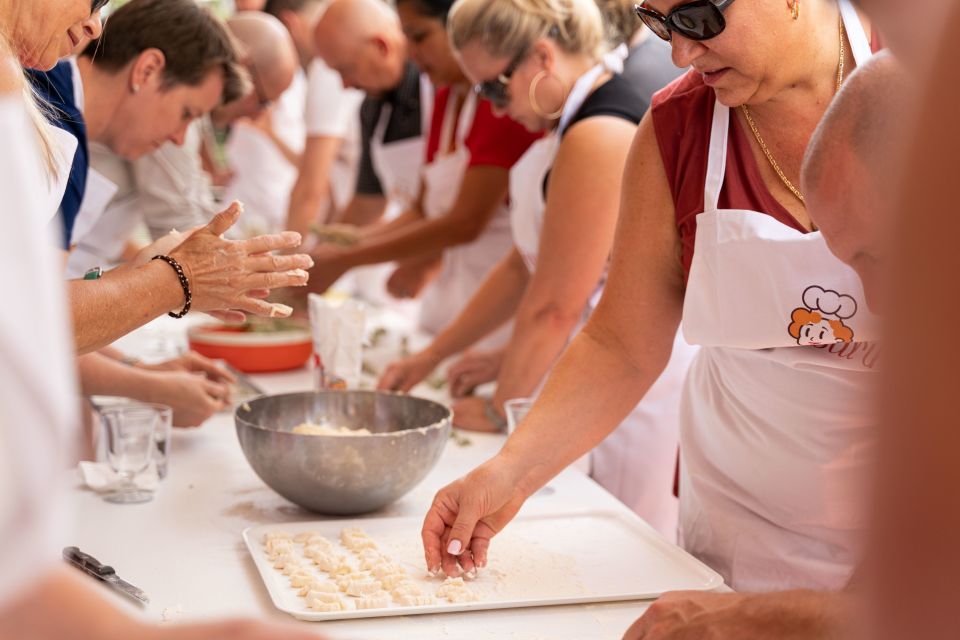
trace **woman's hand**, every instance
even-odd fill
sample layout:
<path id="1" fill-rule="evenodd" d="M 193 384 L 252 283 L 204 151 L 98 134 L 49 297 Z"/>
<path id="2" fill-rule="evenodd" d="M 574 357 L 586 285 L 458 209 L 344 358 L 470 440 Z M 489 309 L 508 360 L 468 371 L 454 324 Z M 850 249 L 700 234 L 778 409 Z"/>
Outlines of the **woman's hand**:
<path id="1" fill-rule="evenodd" d="M 300 242 L 300 234 L 293 232 L 287 232 L 238 241 L 224 239 L 220 236 L 236 223 L 241 211 L 240 204 L 235 202 L 226 210 L 216 215 L 210 224 L 192 234 L 169 254 L 181 265 L 190 283 L 193 295 L 193 309 L 200 311 L 241 311 L 269 317 L 288 317 L 292 310 L 284 305 L 270 303 L 250 293 L 280 288 L 306 285 L 308 278 L 307 270 L 314 264 L 309 256 L 303 254 L 271 255 L 270 252 L 296 247 Z"/>
<path id="2" fill-rule="evenodd" d="M 487 352 L 467 352 L 452 365 L 448 371 L 447 376 L 451 389 L 451 393 L 454 398 L 462 398 L 472 393 L 477 386 L 497 380 L 505 351 L 501 349 Z"/>
<path id="3" fill-rule="evenodd" d="M 487 565 L 489 544 L 492 538 L 512 520 L 530 493 L 524 490 L 521 472 L 526 466 L 511 461 L 501 453 L 462 478 L 442 489 L 437 493 L 424 522 L 421 534 L 428 571 L 435 574 L 441 571 L 449 577 L 459 576 L 463 571 L 470 575 Z"/>
<path id="4" fill-rule="evenodd" d="M 501 431 L 498 425 L 492 422 L 487 412 L 487 398 L 475 397 L 469 397 L 458 400 L 453 406 L 453 422 L 455 426 L 461 429 L 480 432 L 490 432 L 497 433 Z"/>
<path id="5" fill-rule="evenodd" d="M 164 362 L 152 364 L 139 364 L 138 368 L 154 371 L 175 371 L 195 373 L 202 373 L 211 381 L 226 384 L 233 384 L 237 381 L 236 376 L 227 369 L 213 361 L 195 352 L 191 351 L 176 358 Z"/>
<path id="6" fill-rule="evenodd" d="M 407 392 L 425 379 L 439 364 L 438 360 L 425 350 L 389 365 L 381 377 L 378 386 L 378 390 Z"/>
<path id="7" fill-rule="evenodd" d="M 173 425 L 177 427 L 196 427 L 202 425 L 209 418 L 229 405 L 232 399 L 232 390 L 228 383 L 211 381 L 202 373 L 192 373 L 184 371 L 158 371 L 151 375 L 145 393 L 150 402 L 166 405 L 173 409 Z"/>

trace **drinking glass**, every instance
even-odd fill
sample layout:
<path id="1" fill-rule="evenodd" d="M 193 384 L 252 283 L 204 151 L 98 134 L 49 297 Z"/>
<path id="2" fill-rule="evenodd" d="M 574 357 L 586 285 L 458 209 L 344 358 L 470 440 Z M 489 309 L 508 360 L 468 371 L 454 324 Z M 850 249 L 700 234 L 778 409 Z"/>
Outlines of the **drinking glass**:
<path id="1" fill-rule="evenodd" d="M 112 503 L 127 504 L 147 502 L 153 498 L 152 492 L 139 489 L 134 482 L 135 476 L 147 468 L 156 449 L 155 434 L 162 415 L 153 407 L 140 405 L 122 405 L 114 407 L 105 408 L 101 412 L 107 444 L 107 456 L 109 464 L 121 479 L 121 484 L 116 491 L 105 496 L 105 500 Z"/>
<path id="2" fill-rule="evenodd" d="M 523 421 L 535 403 L 535 398 L 517 398 L 506 401 L 504 405 L 507 420 L 508 430 L 508 434 L 512 434 L 520 423 Z"/>

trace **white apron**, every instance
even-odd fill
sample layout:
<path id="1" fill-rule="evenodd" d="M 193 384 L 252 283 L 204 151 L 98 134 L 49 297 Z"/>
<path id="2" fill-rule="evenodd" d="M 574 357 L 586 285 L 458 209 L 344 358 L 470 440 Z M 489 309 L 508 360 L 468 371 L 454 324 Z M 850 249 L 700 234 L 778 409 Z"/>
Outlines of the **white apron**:
<path id="1" fill-rule="evenodd" d="M 682 328 L 689 343 L 703 345 L 691 368 L 684 392 L 681 421 L 681 534 L 684 547 L 721 573 L 734 590 L 767 591 L 793 588 L 840 589 L 847 583 L 858 559 L 858 546 L 864 524 L 861 484 L 876 432 L 867 395 L 874 381 L 871 372 L 878 356 L 878 323 L 866 307 L 861 284 L 855 273 L 831 254 L 821 234 L 798 232 L 762 212 L 716 209 L 725 171 L 730 110 L 718 102 L 715 107 L 705 190 L 706 211 L 697 217 L 696 247 L 685 297 Z M 858 64 L 862 64 L 866 34 L 843 12 Z"/>
<path id="2" fill-rule="evenodd" d="M 454 322 L 481 286 L 491 270 L 507 253 L 511 245 L 509 213 L 505 203 L 501 203 L 486 228 L 474 242 L 444 249 L 441 271 L 424 293 L 420 321 L 421 328 L 436 335 Z M 457 117 L 458 95 L 456 89 L 451 89 L 441 131 L 439 149 L 433 161 L 423 167 L 422 175 L 424 187 L 423 207 L 426 218 L 435 219 L 447 215 L 456 202 L 470 161 L 470 153 L 465 144 L 466 139 L 473 126 L 477 107 L 476 93 L 469 91 Z M 508 323 L 476 344 L 474 348 L 481 350 L 492 350 L 506 345 L 512 331 L 512 323 Z M 448 153 L 451 143 L 455 143 L 455 150 Z"/>
<path id="3" fill-rule="evenodd" d="M 121 205 L 111 208 L 109 216 L 106 212 L 118 190 L 117 185 L 95 169 L 89 168 L 86 190 L 75 222 L 71 239 L 71 251 L 67 261 L 66 274 L 68 278 L 80 278 L 90 269 L 98 266 L 106 268 L 117 260 L 118 255 L 140 220 L 135 211 Z"/>
<path id="4" fill-rule="evenodd" d="M 405 212 L 418 197 L 421 186 L 421 172 L 426 154 L 426 143 L 425 138 L 431 120 L 433 93 L 432 85 L 424 74 L 420 76 L 420 98 L 421 136 L 388 143 L 383 142 L 392 112 L 392 106 L 385 103 L 370 142 L 371 160 L 387 201 L 387 209 L 383 220 L 392 220 Z M 419 313 L 420 301 L 392 299 L 386 291 L 386 284 L 396 267 L 390 263 L 365 266 L 350 270 L 336 286 L 341 289 L 352 291 L 356 295 L 373 304 L 395 308 L 409 318 L 416 318 Z M 331 175 L 331 180 L 343 180 L 342 176 Z"/>
<path id="5" fill-rule="evenodd" d="M 669 539 L 676 539 L 677 501 L 673 494 L 678 442 L 679 404 L 684 377 L 695 352 L 678 334 L 669 364 L 639 404 L 614 432 L 591 452 L 591 474 L 593 478 Z M 593 85 L 606 69 L 602 64 L 576 82 L 565 106 L 558 129 L 532 146 L 511 172 L 511 219 L 515 244 L 532 274 L 536 266 L 546 205 L 543 192 L 544 181 L 554 162 L 562 134 L 587 97 Z M 584 311 L 583 323 L 594 310 L 603 290 L 602 279 Z"/>

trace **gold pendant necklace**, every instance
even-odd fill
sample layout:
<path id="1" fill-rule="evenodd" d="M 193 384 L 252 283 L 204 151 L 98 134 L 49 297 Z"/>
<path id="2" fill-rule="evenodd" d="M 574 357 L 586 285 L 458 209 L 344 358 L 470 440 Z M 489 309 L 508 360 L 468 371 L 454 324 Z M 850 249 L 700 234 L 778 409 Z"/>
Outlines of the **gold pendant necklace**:
<path id="1" fill-rule="evenodd" d="M 765 143 L 759 131 L 747 105 L 743 104 L 741 109 L 757 141 L 769 162 L 771 166 L 777 174 L 783 183 L 801 203 L 805 203 L 804 197 L 800 190 L 789 180 L 782 170 Z M 839 29 L 840 35 L 840 52 L 836 85 L 836 91 L 839 92 L 844 78 L 845 38 L 845 30 L 841 16 Z"/>

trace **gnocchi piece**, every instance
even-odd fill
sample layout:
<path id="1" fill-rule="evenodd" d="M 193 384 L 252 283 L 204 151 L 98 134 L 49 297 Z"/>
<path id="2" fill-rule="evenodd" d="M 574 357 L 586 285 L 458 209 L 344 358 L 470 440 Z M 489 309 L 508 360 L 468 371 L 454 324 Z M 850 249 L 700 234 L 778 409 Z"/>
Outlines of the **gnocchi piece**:
<path id="1" fill-rule="evenodd" d="M 341 559 L 340 563 L 327 571 L 333 577 L 354 573 L 357 570 L 345 559 Z"/>
<path id="2" fill-rule="evenodd" d="M 345 590 L 348 584 L 355 581 L 371 580 L 371 575 L 367 572 L 352 572 L 352 573 L 343 575 L 337 578 L 337 583 L 341 590 Z"/>
<path id="3" fill-rule="evenodd" d="M 376 609 L 389 607 L 391 600 L 390 594 L 385 591 L 378 591 L 365 597 L 359 598 L 356 602 L 356 609 Z"/>
<path id="4" fill-rule="evenodd" d="M 297 588 L 301 588 L 309 584 L 313 583 L 316 579 L 314 575 L 308 572 L 300 570 L 294 573 L 290 577 L 290 582 L 292 587 Z"/>
<path id="5" fill-rule="evenodd" d="M 340 592 L 337 586 L 331 583 L 315 580 L 305 585 L 300 589 L 299 596 L 302 597 L 307 597 L 310 592 L 323 592 L 336 594 Z"/>
<path id="6" fill-rule="evenodd" d="M 329 549 L 333 547 L 333 543 L 328 539 L 321 535 L 314 535 L 304 540 L 304 545 L 307 547 L 321 547 L 319 548 Z"/>
<path id="7" fill-rule="evenodd" d="M 376 578 L 381 579 L 385 576 L 400 573 L 406 573 L 405 569 L 399 565 L 393 562 L 387 562 L 374 567 L 371 572 Z"/>
<path id="8" fill-rule="evenodd" d="M 283 567 L 280 571 L 286 576 L 291 576 L 296 573 L 302 572 L 304 568 L 300 560 L 290 560 L 285 562 Z"/>
<path id="9" fill-rule="evenodd" d="M 295 553 L 284 553 L 274 558 L 274 569 L 282 570 L 287 564 L 300 564 L 300 559 Z"/>
<path id="10" fill-rule="evenodd" d="M 263 537 L 263 543 L 266 544 L 272 541 L 277 540 L 292 540 L 292 535 L 286 532 L 273 531 L 275 532 L 266 532 Z"/>
<path id="11" fill-rule="evenodd" d="M 445 599 L 451 603 L 460 603 L 477 601 L 478 597 L 468 588 L 462 577 L 456 578 L 447 578 L 438 590 L 436 596 Z"/>
<path id="12" fill-rule="evenodd" d="M 419 596 L 423 594 L 419 586 L 411 582 L 404 582 L 393 587 L 392 594 L 395 598 L 401 598 L 405 596 Z"/>
<path id="13" fill-rule="evenodd" d="M 288 539 L 274 539 L 266 542 L 264 546 L 268 555 L 273 556 L 286 552 L 293 552 L 293 542 Z"/>
<path id="14" fill-rule="evenodd" d="M 333 602 L 324 602 L 315 598 L 314 600 L 308 602 L 308 607 L 319 612 L 332 612 L 345 611 L 349 609 L 349 604 L 341 599 Z"/>
<path id="15" fill-rule="evenodd" d="M 376 580 L 369 579 L 365 580 L 354 580 L 347 584 L 345 590 L 348 595 L 357 597 L 364 596 L 368 596 L 381 590 L 382 586 L 380 582 Z"/>
<path id="16" fill-rule="evenodd" d="M 418 595 L 414 595 L 405 595 L 400 597 L 398 601 L 402 606 L 427 606 L 436 604 L 435 598 L 428 596 Z"/>
<path id="17" fill-rule="evenodd" d="M 318 553 L 310 556 L 316 566 L 322 570 L 328 572 L 332 572 L 345 564 L 346 560 L 344 557 L 336 554 L 326 553 Z"/>
<path id="18" fill-rule="evenodd" d="M 293 541 L 299 543 L 303 544 L 307 542 L 307 540 L 315 536 L 320 536 L 319 532 L 313 531 L 307 531 L 298 534 L 293 537 Z"/>
<path id="19" fill-rule="evenodd" d="M 406 573 L 393 573 L 379 578 L 381 582 L 386 589 L 393 589 L 399 585 L 407 582 L 411 579 Z"/>
<path id="20" fill-rule="evenodd" d="M 341 597 L 339 593 L 330 593 L 325 591 L 313 590 L 306 594 L 305 599 L 307 600 L 308 604 L 313 601 L 317 601 L 329 603 L 334 602 L 339 602 L 343 601 L 342 595 Z"/>

